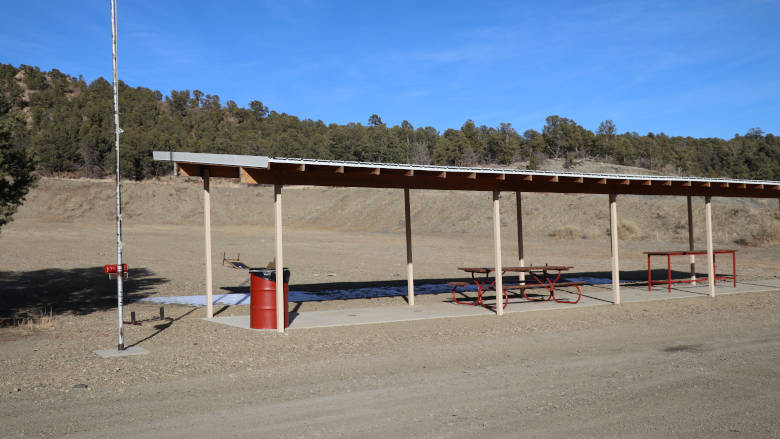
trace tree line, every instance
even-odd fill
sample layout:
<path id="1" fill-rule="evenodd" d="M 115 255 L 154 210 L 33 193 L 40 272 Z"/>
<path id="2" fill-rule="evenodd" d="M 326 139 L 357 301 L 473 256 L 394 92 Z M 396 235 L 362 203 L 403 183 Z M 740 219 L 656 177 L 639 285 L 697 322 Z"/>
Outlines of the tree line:
<path id="1" fill-rule="evenodd" d="M 780 139 L 757 128 L 729 139 L 669 136 L 665 134 L 627 132 L 620 134 L 612 120 L 604 120 L 594 133 L 570 119 L 556 115 L 547 117 L 541 131 L 530 129 L 520 132 L 507 122 L 493 128 L 468 120 L 458 129 L 448 129 L 442 132 L 433 127 L 415 127 L 407 121 L 388 127 L 377 114 L 370 115 L 366 123 L 329 124 L 273 111 L 258 100 L 250 102 L 247 109 L 230 100 L 223 104 L 218 96 L 195 90 L 173 90 L 168 95 L 143 87 L 131 87 L 120 81 L 121 163 L 123 174 L 138 180 L 171 173 L 170 165 L 152 161 L 152 150 L 204 152 L 343 160 L 468 166 L 519 163 L 533 170 L 548 158 L 563 159 L 566 167 L 586 158 L 646 168 L 672 174 L 757 179 L 780 180 Z M 112 85 L 102 77 L 88 83 L 81 77 L 73 77 L 54 69 L 47 72 L 33 66 L 0 64 L 0 116 L 18 121 L 7 129 L 6 142 L 32 157 L 39 174 L 101 177 L 114 173 Z"/>

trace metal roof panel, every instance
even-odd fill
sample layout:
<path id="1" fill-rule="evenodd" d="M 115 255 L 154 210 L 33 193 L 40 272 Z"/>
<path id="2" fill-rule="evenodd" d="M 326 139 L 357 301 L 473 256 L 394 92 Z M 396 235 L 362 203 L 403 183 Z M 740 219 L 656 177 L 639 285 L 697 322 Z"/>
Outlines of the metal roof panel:
<path id="1" fill-rule="evenodd" d="M 650 175 L 597 173 L 582 173 L 563 171 L 524 170 L 520 169 L 426 165 L 326 160 L 298 158 L 269 157 L 259 156 L 179 152 L 153 151 L 153 159 L 159 161 L 167 161 L 205 165 L 216 165 L 255 168 L 267 168 L 276 163 L 280 164 L 362 168 L 378 168 L 382 169 L 464 173 L 496 174 L 567 177 L 601 179 L 615 179 L 639 181 L 661 181 L 703 183 L 720 183 L 774 186 L 780 185 L 780 181 L 753 180 L 739 179 Z"/>

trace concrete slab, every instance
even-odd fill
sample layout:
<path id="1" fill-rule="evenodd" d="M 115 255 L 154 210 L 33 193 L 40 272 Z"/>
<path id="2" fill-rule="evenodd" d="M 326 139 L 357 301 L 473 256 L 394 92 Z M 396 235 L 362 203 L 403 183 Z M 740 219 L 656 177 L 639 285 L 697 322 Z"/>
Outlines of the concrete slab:
<path id="1" fill-rule="evenodd" d="M 109 358 L 126 356 L 137 355 L 142 355 L 150 353 L 148 350 L 142 347 L 138 346 L 132 346 L 120 351 L 121 350 L 115 349 L 96 350 L 92 351 L 98 355 L 103 358 Z"/>
<path id="2" fill-rule="evenodd" d="M 448 296 L 447 302 L 410 306 L 381 306 L 370 308 L 328 310 L 300 313 L 292 313 L 289 330 L 397 322 L 429 319 L 495 315 L 495 311 L 479 306 L 469 306 L 452 303 Z M 582 298 L 578 304 L 565 304 L 553 302 L 528 301 L 518 295 L 509 295 L 509 303 L 504 312 L 509 313 L 537 311 L 606 305 L 613 305 L 613 294 L 610 285 L 584 286 Z M 623 303 L 678 299 L 696 297 L 708 297 L 709 291 L 706 283 L 695 286 L 673 286 L 671 293 L 665 286 L 656 286 L 649 292 L 646 284 L 634 286 L 621 285 L 621 299 Z M 730 284 L 721 281 L 717 287 L 716 295 L 735 294 L 768 291 L 780 291 L 780 278 L 763 280 L 738 282 L 736 289 Z M 239 316 L 214 317 L 211 322 L 249 329 L 249 315 Z M 556 290 L 556 297 L 567 298 L 563 291 Z"/>

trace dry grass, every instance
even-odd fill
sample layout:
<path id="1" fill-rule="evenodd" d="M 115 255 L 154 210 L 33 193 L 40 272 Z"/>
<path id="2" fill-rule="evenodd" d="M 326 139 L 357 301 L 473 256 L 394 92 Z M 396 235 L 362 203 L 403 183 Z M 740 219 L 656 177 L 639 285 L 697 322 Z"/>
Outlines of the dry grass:
<path id="1" fill-rule="evenodd" d="M 631 220 L 619 220 L 618 229 L 618 235 L 619 239 L 628 240 L 636 240 L 643 239 L 643 234 L 642 236 L 641 230 L 638 224 Z"/>
<path id="2" fill-rule="evenodd" d="M 0 320 L 0 327 L 5 327 L 28 332 L 34 332 L 54 329 L 54 322 L 53 309 L 49 308 L 48 312 L 44 309 L 38 311 L 33 313 L 14 318 L 4 319 Z"/>
<path id="3" fill-rule="evenodd" d="M 749 232 L 748 237 L 737 240 L 737 243 L 740 244 L 752 247 L 769 247 L 780 243 L 780 219 L 774 218 L 761 218 L 753 224 Z"/>
<path id="4" fill-rule="evenodd" d="M 551 237 L 558 239 L 572 240 L 580 238 L 584 238 L 583 233 L 576 227 L 566 226 L 552 231 L 548 235 Z"/>
<path id="5" fill-rule="evenodd" d="M 638 224 L 632 220 L 625 220 L 619 219 L 618 224 L 618 236 L 620 240 L 640 240 L 645 238 Z M 608 227 L 605 231 L 606 236 L 612 236 L 609 228 Z"/>

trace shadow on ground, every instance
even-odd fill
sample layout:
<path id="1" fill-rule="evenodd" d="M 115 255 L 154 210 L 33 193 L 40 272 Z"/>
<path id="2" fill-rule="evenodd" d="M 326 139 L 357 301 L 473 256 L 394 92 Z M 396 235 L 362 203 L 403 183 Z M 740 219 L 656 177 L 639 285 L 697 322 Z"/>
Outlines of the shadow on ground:
<path id="1" fill-rule="evenodd" d="M 291 293 L 290 302 L 305 302 L 310 301 L 364 299 L 379 297 L 407 296 L 407 280 L 386 280 L 384 281 L 356 282 L 329 282 L 306 284 L 291 284 L 290 291 L 295 290 L 296 294 Z M 472 283 L 472 277 L 460 277 L 415 279 L 416 295 L 447 293 L 451 291 L 451 287 L 447 286 L 447 282 L 454 281 Z M 564 272 L 561 279 L 580 280 L 592 285 L 600 285 L 606 288 L 611 288 L 611 271 L 599 271 L 597 272 Z M 647 270 L 633 270 L 620 272 L 621 283 L 636 285 L 647 285 Z M 221 287 L 225 292 L 249 294 L 249 286 L 237 286 Z M 666 279 L 668 275 L 667 270 L 653 270 L 653 280 L 659 280 Z M 672 271 L 672 279 L 685 279 L 690 277 L 689 272 Z M 517 283 L 517 274 L 504 274 L 504 284 Z M 534 282 L 533 278 L 527 276 L 528 282 Z M 478 275 L 477 279 L 483 279 L 484 275 Z M 697 274 L 698 277 L 703 277 L 707 274 Z"/>
<path id="2" fill-rule="evenodd" d="M 351 282 L 329 282 L 302 284 L 291 282 L 291 288 L 302 291 L 313 292 L 328 291 L 341 289 L 346 290 L 353 289 L 393 287 L 405 287 L 407 283 L 406 279 L 394 280 Z M 585 277 L 602 279 L 611 284 L 612 271 L 597 271 L 585 272 L 569 271 L 562 274 L 561 278 L 576 278 Z M 421 278 L 415 279 L 415 284 L 445 284 L 452 281 L 471 282 L 471 276 L 455 276 L 444 278 Z M 637 282 L 647 283 L 648 275 L 647 270 L 634 270 L 630 271 L 620 271 L 620 281 Z M 248 285 L 223 287 L 221 289 L 233 293 L 249 293 L 249 285 Z M 652 273 L 654 281 L 666 279 L 668 273 L 666 269 L 653 269 Z M 684 279 L 690 277 L 690 273 L 672 270 L 672 279 Z M 517 277 L 517 273 L 504 273 L 505 282 L 514 282 Z M 707 273 L 697 273 L 698 278 L 706 277 Z M 485 275 L 477 275 L 479 279 Z"/>
<path id="3" fill-rule="evenodd" d="M 9 319 L 21 318 L 50 310 L 55 315 L 69 313 L 81 315 L 117 307 L 117 295 L 116 281 L 109 280 L 103 272 L 103 267 L 85 267 L 69 269 L 48 269 L 22 272 L 0 271 L 0 318 Z M 148 296 L 154 286 L 169 282 L 164 278 L 155 276 L 153 271 L 144 268 L 138 268 L 129 270 L 130 278 L 124 282 L 124 297 L 129 301 Z"/>

